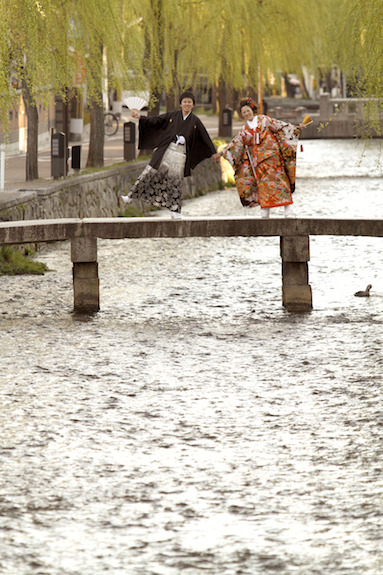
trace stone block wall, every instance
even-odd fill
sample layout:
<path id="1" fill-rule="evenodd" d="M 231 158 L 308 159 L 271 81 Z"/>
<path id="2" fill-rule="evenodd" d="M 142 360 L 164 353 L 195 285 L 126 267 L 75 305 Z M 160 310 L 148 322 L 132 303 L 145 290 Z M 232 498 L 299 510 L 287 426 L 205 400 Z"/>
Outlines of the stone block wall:
<path id="1" fill-rule="evenodd" d="M 14 196 L 0 202 L 0 220 L 7 221 L 65 218 L 88 218 L 117 216 L 120 210 L 119 203 L 120 195 L 128 193 L 133 183 L 146 165 L 146 161 L 140 162 L 128 163 L 122 166 L 102 170 L 93 174 L 74 176 L 58 181 L 50 181 L 38 188 L 15 192 Z M 212 159 L 208 159 L 198 165 L 190 178 L 185 178 L 183 198 L 191 198 L 203 193 L 219 188 L 222 184 L 222 177 L 219 165 L 215 165 Z M 143 211 L 148 209 L 148 204 L 141 203 L 140 207 Z"/>

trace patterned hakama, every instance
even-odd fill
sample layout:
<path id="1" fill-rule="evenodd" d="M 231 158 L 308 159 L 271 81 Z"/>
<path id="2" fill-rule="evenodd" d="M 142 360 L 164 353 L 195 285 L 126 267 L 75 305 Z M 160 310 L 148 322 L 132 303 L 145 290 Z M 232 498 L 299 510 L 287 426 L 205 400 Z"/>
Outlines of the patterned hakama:
<path id="1" fill-rule="evenodd" d="M 138 198 L 158 207 L 168 208 L 172 212 L 180 212 L 182 203 L 182 193 L 184 178 L 191 175 L 191 171 L 203 160 L 212 156 L 215 152 L 215 148 L 201 120 L 191 112 L 187 117 L 183 118 L 182 110 L 178 110 L 160 115 L 140 118 L 139 127 L 139 149 L 153 149 L 154 153 L 148 165 L 143 171 L 131 188 L 129 196 L 133 198 Z M 185 143 L 175 144 L 182 135 Z"/>
<path id="2" fill-rule="evenodd" d="M 292 196 L 295 186 L 296 153 L 298 140 L 294 133 L 294 126 L 260 114 L 257 118 L 257 125 L 254 130 L 247 124 L 243 126 L 238 134 L 232 141 L 228 150 L 224 152 L 224 156 L 233 165 L 236 185 L 242 205 L 252 207 L 259 205 L 263 208 L 270 208 L 292 204 Z"/>
<path id="3" fill-rule="evenodd" d="M 170 143 L 161 161 L 160 165 L 157 170 L 150 165 L 147 165 L 134 184 L 130 192 L 130 196 L 148 202 L 153 205 L 159 207 L 167 208 L 171 211 L 177 212 L 181 212 L 182 194 L 186 156 L 185 146 Z"/>

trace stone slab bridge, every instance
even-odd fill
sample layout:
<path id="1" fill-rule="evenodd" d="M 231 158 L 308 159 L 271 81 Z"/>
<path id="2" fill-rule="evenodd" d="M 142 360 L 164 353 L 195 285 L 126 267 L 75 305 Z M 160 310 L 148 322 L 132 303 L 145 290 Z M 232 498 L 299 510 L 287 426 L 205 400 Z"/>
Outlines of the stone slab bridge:
<path id="1" fill-rule="evenodd" d="M 312 292 L 309 284 L 308 263 L 310 259 L 309 240 L 311 235 L 369 236 L 376 237 L 383 237 L 383 219 L 316 219 L 312 218 L 298 219 L 273 218 L 265 220 L 247 217 L 221 217 L 185 218 L 177 220 L 161 218 L 112 218 L 40 220 L 0 222 L 0 245 L 10 245 L 64 241 L 71 240 L 71 258 L 73 265 L 74 311 L 81 313 L 92 313 L 100 310 L 98 265 L 97 260 L 97 239 L 148 238 L 219 237 L 250 236 L 279 236 L 282 268 L 282 304 L 290 311 L 308 311 L 312 309 Z"/>

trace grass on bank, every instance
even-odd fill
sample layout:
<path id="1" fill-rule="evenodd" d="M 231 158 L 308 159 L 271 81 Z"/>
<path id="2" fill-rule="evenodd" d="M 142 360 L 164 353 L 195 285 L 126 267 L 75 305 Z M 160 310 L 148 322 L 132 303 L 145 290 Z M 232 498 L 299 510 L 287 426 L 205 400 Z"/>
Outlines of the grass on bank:
<path id="1" fill-rule="evenodd" d="M 119 210 L 118 215 L 118 217 L 145 217 L 147 214 L 138 207 L 137 206 L 133 204 L 134 205 L 129 205 Z M 148 211 L 150 211 L 150 208 L 148 208 Z"/>
<path id="2" fill-rule="evenodd" d="M 31 259 L 29 255 L 23 255 L 20 251 L 9 246 L 0 247 L 0 276 L 9 275 L 43 275 L 49 268 L 43 263 L 37 262 Z"/>

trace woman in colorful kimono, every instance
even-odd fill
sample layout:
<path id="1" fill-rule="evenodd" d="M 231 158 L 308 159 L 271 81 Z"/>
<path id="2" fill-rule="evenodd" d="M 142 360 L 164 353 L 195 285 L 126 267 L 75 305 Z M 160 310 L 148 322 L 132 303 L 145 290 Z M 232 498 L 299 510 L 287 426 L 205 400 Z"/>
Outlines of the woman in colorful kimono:
<path id="1" fill-rule="evenodd" d="M 256 115 L 257 108 L 252 99 L 248 98 L 240 101 L 240 112 L 246 123 L 240 130 L 237 136 L 218 154 L 223 156 L 233 165 L 236 185 L 242 205 L 249 207 L 260 205 L 262 217 L 268 218 L 270 214 L 270 208 L 284 206 L 284 217 L 291 216 L 292 196 L 295 186 L 296 153 L 299 133 L 303 125 L 295 126 L 264 115 Z"/>
<path id="2" fill-rule="evenodd" d="M 169 209 L 173 218 L 181 218 L 182 191 L 184 176 L 190 176 L 192 169 L 203 160 L 212 156 L 217 160 L 216 150 L 202 122 L 192 111 L 195 104 L 194 95 L 190 92 L 184 92 L 180 98 L 180 110 L 155 116 L 143 117 L 136 110 L 132 110 L 132 117 L 139 120 L 139 149 L 155 149 L 150 162 L 145 168 L 136 181 L 127 196 L 121 196 L 124 204 L 129 203 L 135 198 L 143 200 L 159 207 L 165 207 Z"/>

